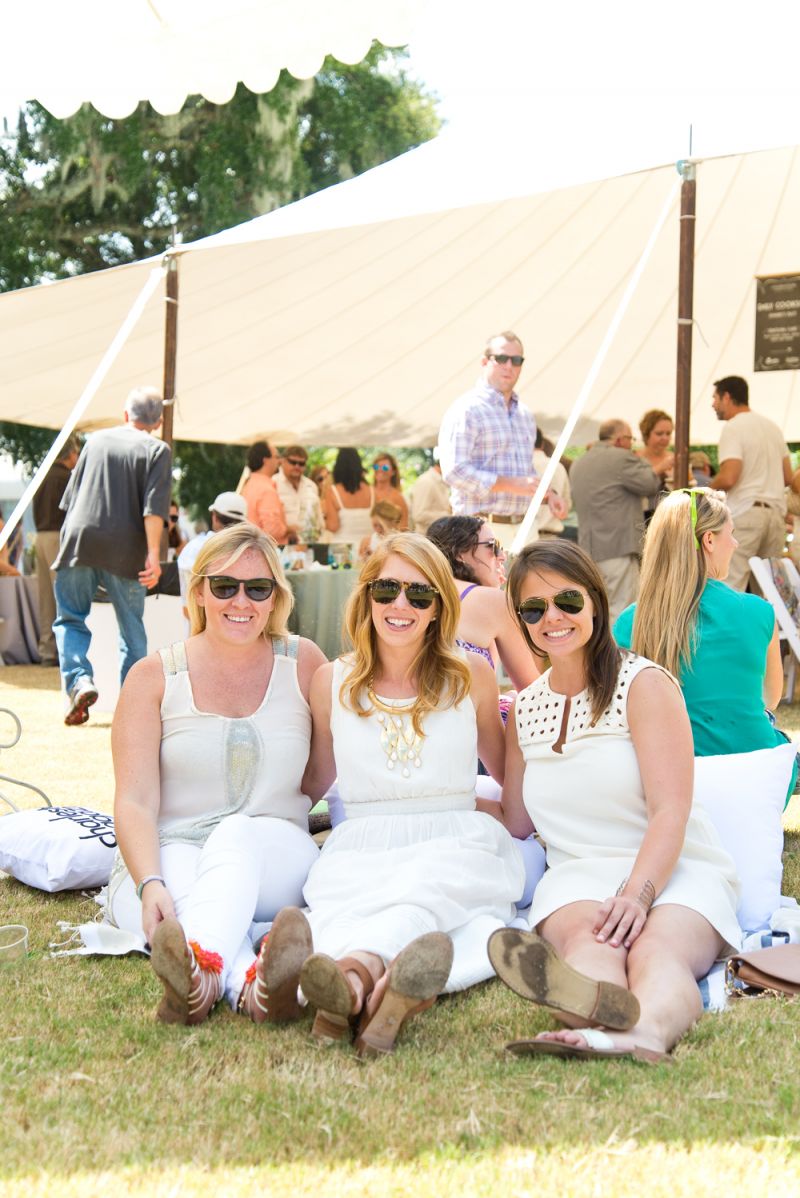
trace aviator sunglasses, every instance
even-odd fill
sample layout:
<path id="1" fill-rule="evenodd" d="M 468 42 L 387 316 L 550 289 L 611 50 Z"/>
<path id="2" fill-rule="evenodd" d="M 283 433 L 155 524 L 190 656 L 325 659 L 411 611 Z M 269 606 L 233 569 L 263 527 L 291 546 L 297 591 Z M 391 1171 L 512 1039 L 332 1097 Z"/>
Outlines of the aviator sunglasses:
<path id="1" fill-rule="evenodd" d="M 549 601 L 544 598 L 534 597 L 525 600 L 516 611 L 519 616 L 528 625 L 536 625 L 546 613 L 550 601 L 556 608 L 568 616 L 574 616 L 581 612 L 585 605 L 585 597 L 579 590 L 568 589 L 557 593 Z"/>
<path id="2" fill-rule="evenodd" d="M 524 356 L 520 355 L 512 355 L 501 353 L 486 355 L 498 364 L 503 365 L 509 362 L 516 368 L 521 367 L 524 362 Z"/>
<path id="3" fill-rule="evenodd" d="M 257 602 L 266 601 L 273 593 L 276 584 L 273 578 L 256 578 L 243 580 L 223 575 L 206 575 L 210 590 L 215 599 L 226 600 L 233 598 L 239 591 L 239 587 L 244 587 L 245 594 L 250 601 Z"/>
<path id="4" fill-rule="evenodd" d="M 386 605 L 395 601 L 399 595 L 401 590 L 405 591 L 406 599 L 411 607 L 422 610 L 428 609 L 439 595 L 439 591 L 429 583 L 413 582 L 403 582 L 390 578 L 379 578 L 369 583 L 368 587 L 372 600 L 377 603 Z"/>

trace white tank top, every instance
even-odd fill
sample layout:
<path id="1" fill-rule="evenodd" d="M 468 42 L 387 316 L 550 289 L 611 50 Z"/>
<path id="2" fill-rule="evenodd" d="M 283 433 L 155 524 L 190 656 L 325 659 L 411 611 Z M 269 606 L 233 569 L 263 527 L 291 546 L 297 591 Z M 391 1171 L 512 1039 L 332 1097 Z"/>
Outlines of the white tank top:
<path id="1" fill-rule="evenodd" d="M 311 711 L 299 688 L 297 673 L 298 637 L 273 638 L 274 663 L 269 685 L 260 706 L 252 716 L 237 718 L 199 711 L 194 703 L 184 641 L 160 650 L 165 676 L 165 689 L 161 707 L 162 731 L 160 757 L 161 797 L 159 816 L 159 836 L 161 844 L 177 841 L 203 844 L 222 818 L 234 813 L 284 818 L 306 830 L 310 801 L 299 789 L 308 758 L 311 732 Z"/>

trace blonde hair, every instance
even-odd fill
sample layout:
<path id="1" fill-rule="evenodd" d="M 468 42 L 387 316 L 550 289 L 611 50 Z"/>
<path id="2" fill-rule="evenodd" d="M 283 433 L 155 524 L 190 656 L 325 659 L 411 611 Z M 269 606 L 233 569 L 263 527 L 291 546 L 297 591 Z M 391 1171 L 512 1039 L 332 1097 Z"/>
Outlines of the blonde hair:
<path id="1" fill-rule="evenodd" d="M 428 625 L 423 642 L 411 668 L 418 690 L 417 698 L 411 713 L 415 733 L 423 735 L 422 722 L 426 713 L 445 706 L 458 705 L 470 693 L 471 671 L 454 644 L 460 613 L 459 595 L 446 558 L 431 542 L 419 534 L 400 532 L 389 535 L 368 559 L 362 569 L 358 584 L 348 600 L 344 620 L 344 631 L 353 648 L 350 666 L 340 690 L 339 698 L 343 705 L 360 716 L 369 716 L 374 708 L 362 705 L 379 661 L 378 640 L 372 618 L 372 602 L 368 584 L 380 577 L 386 560 L 392 555 L 397 555 L 419 570 L 440 593 L 435 606 L 435 617 Z"/>
<path id="2" fill-rule="evenodd" d="M 705 532 L 719 533 L 731 516 L 722 493 L 698 487 L 692 494 L 676 491 L 665 497 L 657 507 L 648 528 L 644 543 L 640 587 L 633 623 L 632 648 L 635 652 L 661 665 L 678 677 L 682 669 L 689 668 L 696 635 L 697 612 L 701 596 L 709 576 L 706 555 L 700 543 Z M 693 495 L 697 513 L 696 527 L 692 530 L 692 509 Z"/>
<path id="3" fill-rule="evenodd" d="M 286 580 L 275 541 L 249 521 L 243 521 L 211 535 L 198 553 L 187 588 L 187 604 L 190 621 L 190 635 L 196 635 L 206 629 L 206 608 L 199 603 L 197 597 L 204 584 L 204 580 L 212 563 L 222 561 L 221 571 L 228 569 L 249 549 L 254 549 L 263 555 L 268 569 L 276 583 L 272 611 L 262 634 L 267 640 L 274 636 L 288 636 L 287 621 L 294 603 L 293 593 Z"/>
<path id="4" fill-rule="evenodd" d="M 370 518 L 379 520 L 384 527 L 388 526 L 395 529 L 402 517 L 402 510 L 396 505 L 387 500 L 380 500 L 374 504 L 370 510 Z"/>

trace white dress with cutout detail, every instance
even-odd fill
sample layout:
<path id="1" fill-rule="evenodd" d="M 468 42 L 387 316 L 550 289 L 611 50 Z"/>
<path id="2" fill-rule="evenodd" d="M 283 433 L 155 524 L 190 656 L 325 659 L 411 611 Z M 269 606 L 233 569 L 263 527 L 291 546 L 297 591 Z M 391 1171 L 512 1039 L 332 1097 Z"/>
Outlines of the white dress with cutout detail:
<path id="1" fill-rule="evenodd" d="M 628 691 L 633 680 L 644 668 L 662 669 L 643 657 L 625 653 L 612 702 L 593 727 L 587 690 L 569 699 L 550 688 L 550 669 L 519 694 L 516 703 L 516 723 L 520 747 L 526 764 L 523 786 L 524 804 L 546 846 L 548 867 L 535 892 L 529 919 L 533 927 L 564 905 L 583 900 L 602 902 L 615 893 L 622 880 L 630 874 L 649 823 L 644 788 L 627 717 Z M 672 875 L 653 905 L 672 903 L 688 907 L 703 915 L 729 944 L 737 948 L 742 937 L 736 918 L 738 882 L 733 861 L 723 848 L 707 814 L 693 806 L 687 825 L 683 849 Z"/>

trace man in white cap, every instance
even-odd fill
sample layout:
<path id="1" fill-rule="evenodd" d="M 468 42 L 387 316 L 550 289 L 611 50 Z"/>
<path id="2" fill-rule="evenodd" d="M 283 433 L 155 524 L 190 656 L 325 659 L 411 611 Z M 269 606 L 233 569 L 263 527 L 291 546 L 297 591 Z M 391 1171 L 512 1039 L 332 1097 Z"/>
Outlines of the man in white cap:
<path id="1" fill-rule="evenodd" d="M 197 557 L 205 542 L 216 532 L 247 519 L 247 505 L 245 499 L 235 492 L 228 491 L 218 494 L 208 509 L 211 514 L 211 529 L 193 538 L 181 552 L 177 559 L 181 597 L 183 604 L 183 613 L 188 618 L 188 610 L 186 606 L 186 598 L 188 583 Z"/>

